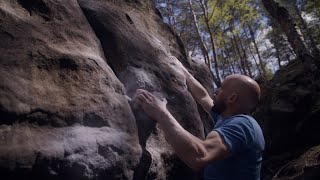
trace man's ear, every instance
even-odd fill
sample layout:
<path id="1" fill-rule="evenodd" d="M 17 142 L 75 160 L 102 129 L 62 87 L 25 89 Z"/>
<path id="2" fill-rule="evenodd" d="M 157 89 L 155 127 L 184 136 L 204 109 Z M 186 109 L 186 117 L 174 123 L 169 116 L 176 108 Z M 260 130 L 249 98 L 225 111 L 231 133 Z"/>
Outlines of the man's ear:
<path id="1" fill-rule="evenodd" d="M 238 99 L 239 98 L 237 93 L 233 92 L 228 98 L 229 103 L 233 103 L 237 101 Z"/>

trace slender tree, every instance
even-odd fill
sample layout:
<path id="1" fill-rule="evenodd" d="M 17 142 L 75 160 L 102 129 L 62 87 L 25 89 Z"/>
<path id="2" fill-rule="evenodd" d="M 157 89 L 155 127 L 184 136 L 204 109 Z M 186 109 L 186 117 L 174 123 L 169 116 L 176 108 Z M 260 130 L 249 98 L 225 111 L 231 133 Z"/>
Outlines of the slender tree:
<path id="1" fill-rule="evenodd" d="M 312 52 L 314 56 L 318 56 L 320 54 L 319 52 L 319 48 L 318 50 L 317 45 L 314 39 L 315 38 L 311 33 L 309 28 L 307 25 L 306 21 L 302 18 L 302 14 L 299 8 L 298 9 L 298 4 L 297 0 L 281 0 L 280 3 L 281 1 L 288 10 L 290 14 L 291 11 L 292 16 L 301 30 L 301 32 L 304 38 L 308 40 L 307 42 L 310 42 L 309 45 L 312 50 Z"/>
<path id="2" fill-rule="evenodd" d="M 247 53 L 245 49 L 244 44 L 243 44 L 241 39 L 239 35 L 236 35 L 236 37 L 238 40 L 243 56 L 243 60 L 246 70 L 247 68 L 248 74 L 250 77 L 253 77 L 251 69 L 251 64 L 248 60 Z"/>
<path id="3" fill-rule="evenodd" d="M 254 31 L 251 25 L 249 23 L 248 25 L 248 29 L 250 33 L 251 40 L 254 46 L 256 53 L 258 57 L 259 63 L 255 63 L 258 64 L 259 64 L 260 68 L 262 73 L 260 73 L 264 78 L 266 74 L 266 70 L 261 56 L 256 40 Z"/>
<path id="4" fill-rule="evenodd" d="M 193 8 L 192 1 L 193 0 L 189 0 L 189 6 L 191 14 L 193 18 L 193 23 L 196 30 L 198 39 L 199 39 L 203 54 L 204 58 L 209 70 L 212 72 L 211 59 L 208 50 L 207 46 L 203 40 L 202 39 L 201 33 L 199 28 L 197 18 Z M 217 87 L 220 87 L 221 85 L 221 81 L 219 76 L 215 77 L 212 73 L 210 75 L 212 76 L 215 83 Z"/>
<path id="5" fill-rule="evenodd" d="M 213 55 L 213 57 L 215 68 L 216 77 L 218 81 L 218 84 L 216 84 L 219 88 L 221 85 L 221 81 L 219 69 L 217 52 L 215 42 L 213 36 L 213 31 L 209 23 L 210 22 L 210 18 L 208 9 L 208 5 L 207 0 L 200 0 L 199 2 L 201 6 L 203 13 L 204 23 L 205 21 L 206 26 L 210 39 Z"/>
<path id="6" fill-rule="evenodd" d="M 303 38 L 296 28 L 294 21 L 287 10 L 283 7 L 279 6 L 280 5 L 273 0 L 262 0 L 263 5 L 273 18 L 275 18 L 279 23 L 282 29 L 285 33 L 288 38 L 289 43 L 290 43 L 295 53 L 299 56 L 304 56 L 305 54 L 309 54 L 308 48 L 303 40 Z"/>

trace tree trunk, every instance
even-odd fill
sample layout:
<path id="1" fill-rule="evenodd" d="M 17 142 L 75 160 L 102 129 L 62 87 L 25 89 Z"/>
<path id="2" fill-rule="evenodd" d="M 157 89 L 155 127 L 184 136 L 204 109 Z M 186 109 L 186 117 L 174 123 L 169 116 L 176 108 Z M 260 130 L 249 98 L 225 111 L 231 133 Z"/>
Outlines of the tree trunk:
<path id="1" fill-rule="evenodd" d="M 232 74 L 236 74 L 235 66 L 234 62 L 235 64 L 235 62 L 231 60 L 230 56 L 227 57 L 229 58 L 227 58 L 230 64 L 231 68 L 231 70 Z"/>
<path id="2" fill-rule="evenodd" d="M 235 68 L 234 66 L 237 65 L 238 65 L 238 68 L 237 69 L 239 70 L 240 74 L 244 74 L 243 71 L 242 67 L 240 61 L 241 63 L 240 56 L 238 59 L 235 54 L 233 57 L 234 62 L 233 60 L 234 64 L 233 62 L 234 73 L 235 71 L 236 73 Z M 230 41 L 231 47 L 233 50 L 233 51 L 237 51 L 236 50 L 235 46 L 233 42 L 234 42 L 232 37 L 230 37 Z M 230 52 L 230 51 L 228 51 L 228 55 L 231 59 Z M 233 52 L 234 54 L 238 53 L 239 55 L 239 52 Z"/>
<path id="3" fill-rule="evenodd" d="M 255 54 L 252 49 L 251 44 L 252 43 L 249 43 L 248 48 L 250 53 L 252 57 L 259 72 L 259 75 L 262 76 L 262 70 L 260 69 L 260 65 L 257 60 L 255 56 Z M 251 39 L 251 36 L 250 38 L 246 32 L 245 34 L 247 39 Z"/>
<path id="4" fill-rule="evenodd" d="M 287 61 L 290 62 L 291 60 L 290 59 L 290 55 L 288 54 L 286 54 Z"/>
<path id="5" fill-rule="evenodd" d="M 222 78 L 225 78 L 225 70 L 226 58 L 225 60 L 223 53 L 221 58 L 222 62 Z"/>
<path id="6" fill-rule="evenodd" d="M 262 2 L 266 9 L 270 14 L 271 16 L 277 20 L 281 27 L 284 32 L 288 38 L 288 40 L 292 47 L 295 53 L 299 58 L 300 56 L 302 60 L 304 60 L 306 56 L 306 54 L 310 54 L 305 43 L 302 37 L 298 31 L 297 32 L 296 26 L 293 19 L 292 18 L 289 14 L 288 10 L 283 7 L 280 7 L 278 3 L 277 3 L 273 0 L 262 0 Z"/>
<path id="7" fill-rule="evenodd" d="M 213 33 L 209 23 L 208 7 L 204 4 L 206 3 L 202 1 L 204 0 L 201 0 L 200 2 L 202 10 L 203 10 L 203 15 L 205 19 L 205 23 L 210 37 L 210 41 L 212 46 L 213 56 L 213 57 L 215 68 L 216 77 L 219 82 L 219 86 L 217 85 L 219 88 L 221 85 L 221 80 L 219 71 L 219 67 L 217 58 L 216 47 L 213 36 Z M 192 0 L 188 0 L 190 1 Z"/>
<path id="8" fill-rule="evenodd" d="M 236 73 L 234 65 L 234 62 L 232 61 L 230 61 L 231 68 L 232 70 L 232 74 L 235 74 Z M 229 57 L 228 59 L 230 59 Z"/>
<path id="9" fill-rule="evenodd" d="M 261 57 L 257 44 L 255 38 L 254 32 L 251 26 L 249 25 L 248 27 L 252 41 L 254 45 L 256 53 L 257 53 L 259 61 L 259 65 L 262 72 L 262 76 L 265 77 L 266 73 L 266 70 Z"/>
<path id="10" fill-rule="evenodd" d="M 189 0 L 189 5 L 192 17 L 193 17 L 193 22 L 196 29 L 197 35 L 199 39 L 201 45 L 202 51 L 203 54 L 207 65 L 210 72 L 210 76 L 214 79 L 213 80 L 217 87 L 220 87 L 221 85 L 221 81 L 219 77 L 218 78 L 213 75 L 213 73 L 211 63 L 211 59 L 209 54 L 208 49 L 205 43 L 202 39 L 199 27 L 197 21 L 197 19 L 195 13 L 193 9 L 192 2 L 192 0 Z"/>
<path id="11" fill-rule="evenodd" d="M 232 42 L 233 40 L 234 47 L 236 47 L 237 52 L 239 56 L 240 62 L 240 68 L 242 71 L 241 73 L 245 75 L 247 75 L 246 69 L 245 68 L 245 64 L 243 60 L 242 55 L 239 48 L 237 43 L 236 40 L 235 36 L 233 34 Z"/>
<path id="12" fill-rule="evenodd" d="M 279 68 L 280 70 L 282 66 L 281 65 L 281 60 L 279 51 L 277 47 L 275 47 L 277 60 Z"/>
<path id="13" fill-rule="evenodd" d="M 257 63 L 257 59 L 255 57 L 250 44 L 248 45 L 249 47 L 248 46 L 249 50 L 249 51 L 254 61 L 257 68 L 258 72 L 260 76 L 260 77 L 264 77 L 263 73 L 262 72 L 262 71 L 259 66 L 260 66 L 258 62 Z"/>
<path id="14" fill-rule="evenodd" d="M 246 68 L 248 71 L 248 73 L 251 78 L 253 77 L 250 65 L 251 64 L 248 60 L 246 51 L 241 40 L 240 36 L 238 35 L 236 36 L 240 45 L 241 49 L 243 53 L 243 58 L 244 64 Z"/>
<path id="15" fill-rule="evenodd" d="M 224 52 L 226 56 L 225 61 L 226 59 L 226 63 L 228 63 L 231 67 L 231 74 L 235 74 L 235 70 L 233 62 L 231 61 L 229 49 L 227 47 L 226 49 L 225 47 Z M 226 45 L 224 41 L 223 42 L 223 46 L 226 47 Z"/>
<path id="16" fill-rule="evenodd" d="M 311 45 L 313 55 L 317 57 L 320 55 L 319 49 L 318 49 L 316 44 L 311 33 L 310 32 L 307 26 L 307 24 L 304 19 L 303 19 L 300 11 L 295 3 L 294 2 L 293 6 L 297 16 L 301 24 L 306 36 L 310 42 L 310 47 Z"/>
<path id="17" fill-rule="evenodd" d="M 211 73 L 212 71 L 212 67 L 211 69 L 210 60 L 211 62 L 207 46 L 206 45 L 202 39 L 201 35 L 197 21 L 197 18 L 193 9 L 192 2 L 192 0 L 189 0 L 189 5 L 192 17 L 193 17 L 193 23 L 195 27 L 197 35 L 199 39 L 202 51 L 205 57 L 204 56 L 207 65 L 210 71 Z"/>
<path id="18" fill-rule="evenodd" d="M 174 11 L 172 5 L 171 0 L 167 0 L 167 10 L 169 13 L 169 17 L 168 21 L 169 19 L 169 24 L 170 24 L 174 31 L 175 33 L 176 31 L 176 23 Z"/>

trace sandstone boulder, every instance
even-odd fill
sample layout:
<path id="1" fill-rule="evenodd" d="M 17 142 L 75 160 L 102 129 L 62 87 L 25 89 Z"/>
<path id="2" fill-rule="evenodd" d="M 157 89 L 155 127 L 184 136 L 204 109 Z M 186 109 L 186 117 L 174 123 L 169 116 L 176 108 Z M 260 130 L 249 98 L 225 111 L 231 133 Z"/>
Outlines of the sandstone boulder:
<path id="1" fill-rule="evenodd" d="M 212 125 L 211 120 L 203 111 L 199 111 L 196 103 L 187 89 L 184 78 L 179 69 L 178 61 L 182 62 L 190 71 L 202 71 L 198 77 L 209 83 L 205 85 L 209 91 L 213 90 L 208 72 L 205 68 L 191 65 L 180 40 L 167 25 L 162 22 L 161 16 L 151 1 L 126 1 L 72 0 L 68 1 L 52 0 L 5 0 L 0 2 L 0 115 L 0 175 L 9 179 L 176 179 L 197 179 L 199 174 L 194 173 L 177 158 L 166 141 L 162 132 L 154 122 L 142 112 L 140 107 L 129 100 L 138 87 L 148 90 L 157 96 L 168 100 L 168 108 L 183 127 L 196 136 L 202 139 Z"/>
<path id="2" fill-rule="evenodd" d="M 287 178 L 296 177 L 291 179 L 310 179 L 307 174 L 301 176 L 296 174 L 303 173 L 303 165 L 295 161 L 311 148 L 320 144 L 320 135 L 317 130 L 320 126 L 319 116 L 320 112 L 320 91 L 319 70 L 310 62 L 301 62 L 299 59 L 290 63 L 285 67 L 277 72 L 271 82 L 268 82 L 262 85 L 263 94 L 259 105 L 255 113 L 255 117 L 259 120 L 265 136 L 266 142 L 266 150 L 264 156 L 264 161 L 262 167 L 262 174 L 265 179 L 271 179 L 278 173 L 277 179 Z M 297 172 L 292 172 L 288 166 L 292 167 L 296 165 L 299 166 Z M 311 153 L 308 159 L 319 159 L 319 157 Z M 282 175 L 287 173 L 289 176 Z"/>

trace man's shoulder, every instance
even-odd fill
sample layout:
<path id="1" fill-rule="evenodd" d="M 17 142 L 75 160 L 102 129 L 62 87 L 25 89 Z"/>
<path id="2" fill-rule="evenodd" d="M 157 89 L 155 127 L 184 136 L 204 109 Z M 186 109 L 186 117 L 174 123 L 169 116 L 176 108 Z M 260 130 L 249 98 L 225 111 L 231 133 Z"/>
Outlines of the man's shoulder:
<path id="1" fill-rule="evenodd" d="M 232 118 L 234 119 L 229 122 L 236 124 L 236 126 L 241 127 L 243 131 L 249 132 L 246 134 L 252 136 L 252 140 L 255 141 L 255 144 L 258 144 L 259 149 L 264 149 L 265 143 L 264 137 L 262 131 L 262 130 L 258 122 L 253 117 L 249 115 L 245 115 L 241 114 L 242 115 L 237 115 Z"/>
<path id="2" fill-rule="evenodd" d="M 247 132 L 247 133 L 252 135 L 250 136 L 255 136 L 256 132 L 257 131 L 261 131 L 261 129 L 259 125 L 255 119 L 251 116 L 249 115 L 239 114 L 231 117 L 225 121 L 224 126 L 233 127 L 235 127 L 240 130 L 239 131 L 243 132 Z"/>
<path id="3" fill-rule="evenodd" d="M 236 115 L 223 120 L 223 121 L 219 127 L 215 129 L 214 130 L 218 132 L 220 136 L 228 147 L 229 147 L 233 155 L 249 150 L 253 145 L 257 144 L 258 139 L 257 134 L 259 134 L 260 129 L 257 129 L 253 123 L 254 119 L 247 115 Z"/>
<path id="4" fill-rule="evenodd" d="M 244 114 L 239 114 L 232 116 L 232 118 L 239 119 L 245 119 L 251 121 L 251 120 L 255 120 L 252 116 Z"/>
<path id="5" fill-rule="evenodd" d="M 228 121 L 231 123 L 236 123 L 248 125 L 252 127 L 253 128 L 259 127 L 260 129 L 260 127 L 256 119 L 253 117 L 249 115 L 241 114 L 236 115 L 232 116 L 230 120 Z"/>
<path id="6" fill-rule="evenodd" d="M 231 124 L 243 124 L 251 126 L 253 126 L 253 124 L 252 124 L 255 120 L 252 116 L 248 115 L 240 114 L 236 114 L 238 115 L 235 115 L 227 119 L 226 123 Z"/>

